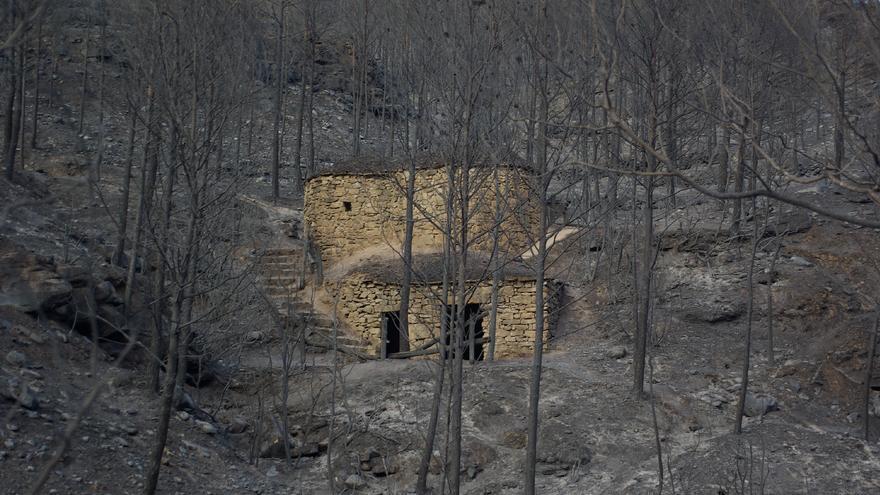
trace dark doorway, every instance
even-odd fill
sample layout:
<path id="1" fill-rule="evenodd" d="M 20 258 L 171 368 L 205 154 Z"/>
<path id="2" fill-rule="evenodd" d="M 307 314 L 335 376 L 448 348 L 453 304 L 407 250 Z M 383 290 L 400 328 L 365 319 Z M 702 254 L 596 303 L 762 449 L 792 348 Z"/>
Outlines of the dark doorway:
<path id="1" fill-rule="evenodd" d="M 483 315 L 479 304 L 466 304 L 464 310 L 464 333 L 462 342 L 463 350 L 463 359 L 469 361 L 481 361 L 484 359 L 483 342 L 480 340 L 484 338 L 483 327 Z M 446 358 L 448 359 L 453 357 L 453 344 L 452 336 L 456 326 L 448 323 L 454 322 L 458 314 L 457 305 L 449 305 L 447 308 L 447 327 L 445 342 L 447 351 Z"/>
<path id="2" fill-rule="evenodd" d="M 405 339 L 401 331 L 399 313 L 393 311 L 391 312 L 383 312 L 381 316 L 381 334 L 382 342 L 381 357 L 384 358 L 391 354 L 404 350 L 405 343 Z"/>

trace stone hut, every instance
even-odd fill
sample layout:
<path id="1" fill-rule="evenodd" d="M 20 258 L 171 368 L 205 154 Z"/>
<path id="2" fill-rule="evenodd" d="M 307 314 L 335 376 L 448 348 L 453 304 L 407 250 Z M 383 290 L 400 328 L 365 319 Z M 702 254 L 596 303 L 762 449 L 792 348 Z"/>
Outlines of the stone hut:
<path id="1" fill-rule="evenodd" d="M 442 322 L 451 322 L 457 310 L 451 296 L 446 305 L 449 315 L 442 315 L 443 245 L 441 226 L 445 223 L 449 175 L 442 159 L 420 158 L 416 166 L 412 278 L 407 336 L 400 333 L 399 316 L 401 286 L 404 270 L 401 254 L 405 228 L 408 161 L 389 162 L 378 159 L 361 159 L 337 165 L 310 178 L 305 185 L 304 223 L 325 273 L 324 292 L 335 301 L 338 319 L 346 330 L 377 356 L 430 348 L 440 341 Z M 531 188 L 531 175 L 523 165 L 484 166 L 472 167 L 473 188 L 467 199 L 470 212 L 469 235 L 472 239 L 466 271 L 468 301 L 464 309 L 466 341 L 471 342 L 464 352 L 465 358 L 482 359 L 488 346 L 489 326 L 492 303 L 493 233 L 498 233 L 498 250 L 502 265 L 495 319 L 495 356 L 499 358 L 528 354 L 532 351 L 535 328 L 535 272 L 521 260 L 535 243 L 540 210 Z M 544 283 L 545 342 L 549 341 L 562 286 L 551 279 Z"/>

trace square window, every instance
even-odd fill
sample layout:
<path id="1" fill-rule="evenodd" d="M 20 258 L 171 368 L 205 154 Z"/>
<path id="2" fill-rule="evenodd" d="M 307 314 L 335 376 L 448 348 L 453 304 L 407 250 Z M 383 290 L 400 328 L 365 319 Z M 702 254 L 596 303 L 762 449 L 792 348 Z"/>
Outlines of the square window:
<path id="1" fill-rule="evenodd" d="M 350 212 L 352 208 L 352 203 L 348 201 L 344 201 L 343 204 L 344 208 L 346 212 Z"/>

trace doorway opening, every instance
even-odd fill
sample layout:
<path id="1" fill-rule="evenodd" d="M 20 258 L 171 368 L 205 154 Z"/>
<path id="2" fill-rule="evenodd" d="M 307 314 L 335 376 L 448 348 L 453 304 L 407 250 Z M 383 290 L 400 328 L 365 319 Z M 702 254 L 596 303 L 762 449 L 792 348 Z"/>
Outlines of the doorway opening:
<path id="1" fill-rule="evenodd" d="M 381 313 L 381 356 L 384 360 L 389 354 L 400 352 L 408 349 L 407 341 L 401 330 L 399 312 L 392 311 Z"/>
<path id="2" fill-rule="evenodd" d="M 480 304 L 466 304 L 464 310 L 464 330 L 462 342 L 462 353 L 463 360 L 470 361 L 482 361 L 484 358 L 484 344 L 482 340 L 484 336 L 483 323 L 483 314 L 481 310 Z M 455 322 L 458 314 L 457 305 L 448 305 L 446 318 L 445 355 L 447 359 L 451 359 L 454 355 L 455 346 L 452 339 L 453 333 L 457 326 L 449 323 Z"/>

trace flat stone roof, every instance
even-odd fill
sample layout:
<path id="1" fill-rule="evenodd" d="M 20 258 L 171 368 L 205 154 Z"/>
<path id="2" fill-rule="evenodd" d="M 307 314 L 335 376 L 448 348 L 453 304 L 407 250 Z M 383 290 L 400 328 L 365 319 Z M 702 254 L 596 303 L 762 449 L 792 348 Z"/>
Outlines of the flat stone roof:
<path id="1" fill-rule="evenodd" d="M 402 258 L 398 257 L 389 259 L 374 259 L 368 260 L 350 270 L 348 275 L 359 274 L 364 275 L 367 280 L 385 284 L 399 285 L 403 282 L 404 266 Z M 414 272 L 412 281 L 413 285 L 438 284 L 443 282 L 443 253 L 413 255 L 412 267 Z M 465 274 L 467 281 L 471 282 L 492 279 L 491 264 L 491 259 L 488 255 L 477 252 L 468 253 L 468 259 Z M 502 268 L 502 280 L 535 280 L 535 273 L 533 269 L 518 261 L 508 261 Z M 450 275 L 451 281 L 457 277 L 457 273 L 453 271 Z"/>

